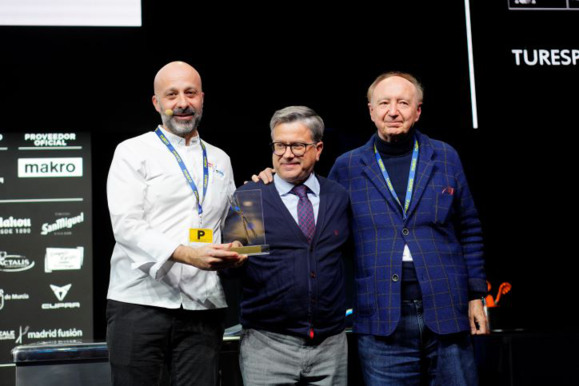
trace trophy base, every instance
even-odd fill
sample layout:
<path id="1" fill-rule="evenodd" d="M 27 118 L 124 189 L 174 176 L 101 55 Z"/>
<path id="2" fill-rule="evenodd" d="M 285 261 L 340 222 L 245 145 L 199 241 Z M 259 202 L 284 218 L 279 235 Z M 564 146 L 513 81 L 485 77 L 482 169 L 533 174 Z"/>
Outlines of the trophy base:
<path id="1" fill-rule="evenodd" d="M 230 249 L 230 250 L 238 253 L 239 254 L 250 256 L 259 255 L 264 255 L 269 254 L 269 245 L 265 244 L 266 245 L 255 245 L 251 246 L 235 247 Z"/>

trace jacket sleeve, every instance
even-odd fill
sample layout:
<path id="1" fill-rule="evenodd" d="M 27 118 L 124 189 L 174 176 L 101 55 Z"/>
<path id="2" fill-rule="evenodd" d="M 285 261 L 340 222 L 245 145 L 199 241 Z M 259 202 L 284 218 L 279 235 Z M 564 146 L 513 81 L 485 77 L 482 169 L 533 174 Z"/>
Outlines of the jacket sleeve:
<path id="1" fill-rule="evenodd" d="M 107 196 L 113 231 L 118 247 L 122 249 L 131 261 L 131 268 L 141 270 L 155 279 L 160 280 L 170 269 L 175 262 L 168 260 L 179 244 L 171 239 L 161 232 L 153 229 L 146 219 L 144 208 L 145 203 L 146 181 L 145 161 L 139 153 L 125 143 L 121 143 L 116 149 L 107 180 Z"/>
<path id="2" fill-rule="evenodd" d="M 456 154 L 456 164 L 457 166 L 455 176 L 458 185 L 457 187 L 458 199 L 456 203 L 456 235 L 461 245 L 468 276 L 468 285 L 469 293 L 487 293 L 486 277 L 484 267 L 482 229 L 478 214 L 466 178 L 460 158 Z"/>

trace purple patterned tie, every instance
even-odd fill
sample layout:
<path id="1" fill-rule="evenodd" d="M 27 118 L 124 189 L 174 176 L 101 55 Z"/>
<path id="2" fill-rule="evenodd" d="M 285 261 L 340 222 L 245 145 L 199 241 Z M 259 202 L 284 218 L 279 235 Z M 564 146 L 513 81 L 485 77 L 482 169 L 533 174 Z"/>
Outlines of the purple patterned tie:
<path id="1" fill-rule="evenodd" d="M 297 185 L 292 189 L 292 193 L 296 194 L 299 198 L 297 209 L 298 219 L 298 223 L 302 231 L 308 240 L 310 244 L 312 240 L 315 232 L 315 219 L 314 215 L 313 206 L 307 196 L 307 190 L 308 188 L 304 185 Z"/>

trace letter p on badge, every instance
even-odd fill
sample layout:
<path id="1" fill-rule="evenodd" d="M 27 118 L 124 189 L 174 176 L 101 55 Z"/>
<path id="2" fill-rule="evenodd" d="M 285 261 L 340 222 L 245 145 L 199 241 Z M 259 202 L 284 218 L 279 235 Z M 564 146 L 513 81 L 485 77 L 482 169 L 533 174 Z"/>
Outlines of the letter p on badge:
<path id="1" fill-rule="evenodd" d="M 189 240 L 190 242 L 211 243 L 213 242 L 213 230 L 211 229 L 192 228 L 189 232 Z"/>

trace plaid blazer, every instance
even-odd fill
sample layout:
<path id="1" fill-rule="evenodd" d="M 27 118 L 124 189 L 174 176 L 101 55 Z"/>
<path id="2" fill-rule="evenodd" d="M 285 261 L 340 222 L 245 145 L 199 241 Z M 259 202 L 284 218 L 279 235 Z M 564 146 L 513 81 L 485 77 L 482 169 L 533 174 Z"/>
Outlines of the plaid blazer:
<path id="1" fill-rule="evenodd" d="M 425 323 L 434 333 L 445 334 L 469 330 L 468 311 L 468 291 L 486 293 L 481 225 L 464 173 L 458 154 L 450 145 L 430 138 L 416 131 L 420 149 L 413 194 L 407 216 L 404 220 L 399 206 L 390 193 L 375 158 L 373 147 L 376 134 L 366 144 L 339 157 L 332 168 L 329 177 L 343 185 L 349 193 L 352 213 L 352 228 L 356 250 L 355 263 L 355 298 L 354 331 L 358 333 L 386 336 L 394 332 L 400 317 L 402 260 L 405 243 L 410 248 L 423 297 Z"/>

